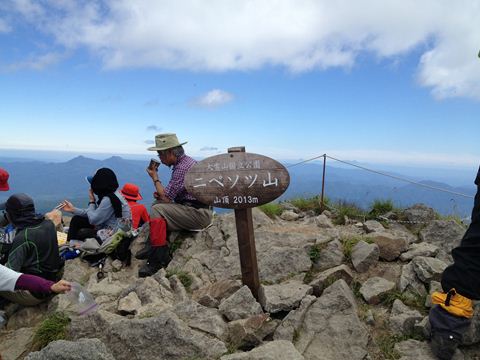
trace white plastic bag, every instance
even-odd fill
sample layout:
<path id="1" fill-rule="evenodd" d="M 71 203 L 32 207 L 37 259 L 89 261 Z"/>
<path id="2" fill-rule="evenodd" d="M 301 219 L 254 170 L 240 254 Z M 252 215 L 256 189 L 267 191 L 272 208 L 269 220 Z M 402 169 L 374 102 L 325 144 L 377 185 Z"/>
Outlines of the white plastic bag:
<path id="1" fill-rule="evenodd" d="M 66 294 L 71 303 L 77 308 L 77 312 L 80 316 L 89 314 L 97 310 L 98 306 L 95 301 L 92 295 L 85 290 L 81 285 L 73 281 L 71 285 L 71 290 Z"/>

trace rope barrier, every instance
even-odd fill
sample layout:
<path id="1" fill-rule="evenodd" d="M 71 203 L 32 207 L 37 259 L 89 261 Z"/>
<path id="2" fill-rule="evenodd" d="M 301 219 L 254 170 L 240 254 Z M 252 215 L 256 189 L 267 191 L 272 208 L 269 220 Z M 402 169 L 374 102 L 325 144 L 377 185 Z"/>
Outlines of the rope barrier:
<path id="1" fill-rule="evenodd" d="M 313 158 L 302 161 L 288 166 L 286 167 L 289 168 L 305 163 L 318 159 L 322 157 L 327 156 L 326 154 L 322 154 L 324 155 L 317 156 Z"/>
<path id="2" fill-rule="evenodd" d="M 325 157 L 338 162 L 342 163 L 373 173 L 405 182 L 432 190 L 439 191 L 459 196 L 472 199 L 475 197 L 470 195 L 469 195 L 458 192 L 445 189 L 438 187 L 425 184 L 415 181 L 401 177 L 393 175 L 383 172 L 371 169 L 365 167 L 342 160 L 336 158 L 326 154 L 318 156 L 287 166 L 289 168 L 312 161 L 320 158 Z"/>

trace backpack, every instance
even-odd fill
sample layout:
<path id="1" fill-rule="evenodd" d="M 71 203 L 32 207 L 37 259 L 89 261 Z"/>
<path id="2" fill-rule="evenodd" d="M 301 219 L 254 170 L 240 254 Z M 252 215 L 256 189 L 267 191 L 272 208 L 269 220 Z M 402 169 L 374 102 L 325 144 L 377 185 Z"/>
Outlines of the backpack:
<path id="1" fill-rule="evenodd" d="M 131 255 L 130 246 L 135 236 L 131 231 L 126 232 L 122 230 L 119 230 L 108 238 L 101 244 L 94 238 L 87 238 L 78 250 L 80 250 L 80 258 L 87 261 L 94 266 L 100 262 L 100 261 L 108 256 L 121 261 L 127 266 L 129 266 L 131 262 Z"/>

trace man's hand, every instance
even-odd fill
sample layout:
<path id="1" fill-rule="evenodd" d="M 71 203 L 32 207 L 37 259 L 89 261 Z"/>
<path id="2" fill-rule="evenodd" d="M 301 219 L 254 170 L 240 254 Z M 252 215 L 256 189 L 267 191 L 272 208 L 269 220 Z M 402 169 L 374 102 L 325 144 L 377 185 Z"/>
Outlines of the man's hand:
<path id="1" fill-rule="evenodd" d="M 157 169 L 152 169 L 148 167 L 147 166 L 146 170 L 148 174 L 152 179 L 154 181 L 158 179 L 158 174 Z"/>
<path id="2" fill-rule="evenodd" d="M 51 286 L 51 291 L 57 293 L 64 293 L 71 290 L 71 283 L 67 281 L 63 280 L 61 280 Z"/>

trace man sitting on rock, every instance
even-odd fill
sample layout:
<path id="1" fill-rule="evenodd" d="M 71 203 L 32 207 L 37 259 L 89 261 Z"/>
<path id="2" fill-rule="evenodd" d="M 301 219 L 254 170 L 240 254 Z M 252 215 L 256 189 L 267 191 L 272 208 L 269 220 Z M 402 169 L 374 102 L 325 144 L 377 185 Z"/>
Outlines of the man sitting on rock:
<path id="1" fill-rule="evenodd" d="M 63 270 L 64 263 L 59 254 L 57 239 L 57 235 L 54 223 L 43 216 L 35 213 L 34 201 L 27 194 L 15 194 L 10 196 L 4 205 L 9 222 L 15 226 L 16 232 L 11 249 L 8 256 L 7 267 L 15 271 L 27 274 L 38 276 L 51 281 L 56 282 L 60 280 Z M 12 302 L 27 306 L 34 306 L 46 300 L 50 295 L 43 293 L 38 293 L 22 290 L 12 292 L 0 292 L 0 296 Z"/>
<path id="2" fill-rule="evenodd" d="M 471 217 L 471 223 L 461 241 L 460 246 L 452 250 L 453 263 L 444 270 L 441 281 L 443 293 L 438 292 L 432 293 L 432 301 L 434 305 L 431 310 L 429 316 L 431 328 L 431 344 L 432 350 L 439 359 L 447 360 L 452 358 L 458 345 L 462 342 L 462 337 L 470 325 L 473 314 L 472 300 L 480 300 L 480 168 L 476 177 L 477 191 Z"/>
<path id="3" fill-rule="evenodd" d="M 147 171 L 153 182 L 156 192 L 156 200 L 152 206 L 150 213 L 150 245 L 140 251 L 136 257 L 141 259 L 148 257 L 147 264 L 140 268 L 139 277 L 151 276 L 163 266 L 167 266 L 169 258 L 167 239 L 167 231 L 188 230 L 198 230 L 206 227 L 212 222 L 212 210 L 206 205 L 200 202 L 186 191 L 184 181 L 186 173 L 197 161 L 186 155 L 182 146 L 187 142 L 179 143 L 176 134 L 160 134 L 155 137 L 155 146 L 147 149 L 157 152 L 161 162 L 172 169 L 172 173 L 169 183 L 164 187 L 158 176 L 158 168 L 148 166 Z"/>

